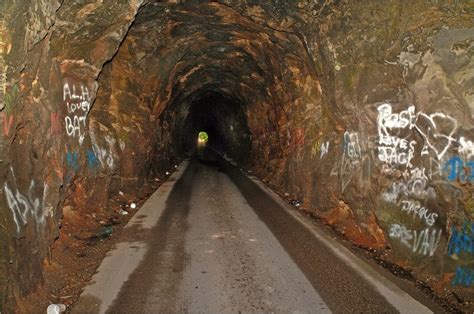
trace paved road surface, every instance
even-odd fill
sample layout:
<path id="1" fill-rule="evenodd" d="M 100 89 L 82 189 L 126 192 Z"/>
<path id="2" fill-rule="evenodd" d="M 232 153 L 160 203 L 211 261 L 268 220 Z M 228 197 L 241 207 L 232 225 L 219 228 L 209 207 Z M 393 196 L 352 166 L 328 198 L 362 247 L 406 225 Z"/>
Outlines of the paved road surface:
<path id="1" fill-rule="evenodd" d="M 123 239 L 104 261 L 90 284 L 85 290 L 73 313 L 170 313 L 179 312 L 202 313 L 274 312 L 279 313 L 333 313 L 354 312 L 363 313 L 430 312 L 428 308 L 411 298 L 355 257 L 345 253 L 345 249 L 306 227 L 273 196 L 265 193 L 259 185 L 242 174 L 237 168 L 226 162 L 211 160 L 206 161 L 195 159 L 185 163 L 150 199 L 135 216 L 124 230 Z"/>

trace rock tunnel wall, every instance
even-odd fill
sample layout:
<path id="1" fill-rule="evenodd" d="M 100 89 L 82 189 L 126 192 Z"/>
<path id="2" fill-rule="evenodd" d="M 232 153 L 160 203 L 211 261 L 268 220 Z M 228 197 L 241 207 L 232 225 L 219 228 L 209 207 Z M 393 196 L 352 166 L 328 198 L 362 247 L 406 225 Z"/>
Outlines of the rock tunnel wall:
<path id="1" fill-rule="evenodd" d="M 446 3 L 434 6 L 426 1 L 409 3 L 374 3 L 351 5 L 345 8 L 344 16 L 319 27 L 327 27 L 325 48 L 332 61 L 334 111 L 341 120 L 343 127 L 336 138 L 325 136 L 313 144 L 319 147 L 319 171 L 331 191 L 337 191 L 331 203 L 338 201 L 340 205 L 322 214 L 332 223 L 338 224 L 338 229 L 363 246 L 389 248 L 390 259 L 413 270 L 422 278 L 428 281 L 435 279 L 434 285 L 451 286 L 459 291 L 473 286 L 469 277 L 474 265 L 473 249 L 472 166 L 472 160 L 473 58 L 474 46 L 473 7 Z M 368 237 L 358 235 L 361 230 Z"/>
<path id="2" fill-rule="evenodd" d="M 0 31 L 0 64 L 1 152 L 0 305 L 13 308 L 15 300 L 31 292 L 42 279 L 42 261 L 48 257 L 48 248 L 57 236 L 63 217 L 63 207 L 82 214 L 103 209 L 109 196 L 121 190 L 136 194 L 148 175 L 162 175 L 193 150 L 198 129 L 207 127 L 218 139 L 213 145 L 275 187 L 303 201 L 303 207 L 326 220 L 353 242 L 364 247 L 380 249 L 389 260 L 415 271 L 421 279 L 433 280 L 433 287 L 449 287 L 463 294 L 472 291 L 473 253 L 474 205 L 472 199 L 474 136 L 471 131 L 474 106 L 474 7 L 467 2 L 395 1 L 327 1 L 320 5 L 309 2 L 281 2 L 223 1 L 197 4 L 136 1 L 94 2 L 65 1 L 61 3 L 43 0 L 3 3 Z"/>
<path id="3" fill-rule="evenodd" d="M 1 45 L 2 51 L 2 97 L 0 101 L 2 111 L 1 164 L 1 211 L 0 298 L 1 310 L 14 307 L 15 301 L 29 293 L 42 281 L 42 261 L 48 257 L 50 244 L 57 237 L 62 218 L 62 206 L 69 203 L 83 205 L 90 188 L 85 184 L 91 181 L 88 157 L 94 146 L 88 131 L 88 113 L 95 98 L 98 85 L 96 80 L 106 62 L 113 57 L 134 18 L 141 1 L 124 1 L 114 2 L 114 6 L 98 3 L 85 3 L 46 1 L 15 1 L 1 3 L 2 21 Z M 91 210 L 84 206 L 80 210 Z M 95 157 L 100 160 L 97 151 Z"/>

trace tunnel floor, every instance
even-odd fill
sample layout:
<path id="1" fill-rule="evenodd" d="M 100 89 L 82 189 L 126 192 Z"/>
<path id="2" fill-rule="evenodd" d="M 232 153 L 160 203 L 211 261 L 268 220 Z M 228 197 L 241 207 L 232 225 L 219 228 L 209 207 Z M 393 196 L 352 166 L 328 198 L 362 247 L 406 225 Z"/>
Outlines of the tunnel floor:
<path id="1" fill-rule="evenodd" d="M 168 186 L 163 186 L 142 206 L 149 214 L 138 212 L 128 227 L 117 247 L 109 254 L 74 308 L 72 312 L 145 313 L 204 312 L 213 313 L 244 312 L 302 312 L 306 313 L 351 312 L 378 313 L 415 312 L 420 313 L 431 311 L 407 295 L 399 295 L 392 299 L 375 288 L 374 283 L 355 271 L 323 243 L 317 239 L 293 217 L 279 203 L 236 167 L 214 154 L 204 153 L 191 160 L 176 177 L 171 177 Z"/>

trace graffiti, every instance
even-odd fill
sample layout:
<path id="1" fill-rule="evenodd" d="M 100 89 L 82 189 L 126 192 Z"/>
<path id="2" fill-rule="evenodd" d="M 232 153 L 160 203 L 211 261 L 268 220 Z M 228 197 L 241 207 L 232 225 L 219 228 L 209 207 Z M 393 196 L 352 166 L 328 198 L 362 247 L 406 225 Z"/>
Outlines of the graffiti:
<path id="1" fill-rule="evenodd" d="M 411 130 L 415 123 L 415 118 L 416 118 L 414 106 L 409 106 L 407 110 L 402 111 L 398 114 L 393 112 L 392 106 L 386 103 L 379 106 L 378 109 L 379 114 L 377 119 L 378 131 L 379 135 L 390 137 L 390 129 L 404 129 L 408 126 Z"/>
<path id="2" fill-rule="evenodd" d="M 313 158 L 318 155 L 321 160 L 329 151 L 329 147 L 330 143 L 329 141 L 323 142 L 322 143 L 320 139 L 317 139 L 312 146 L 311 151 L 311 155 Z"/>
<path id="3" fill-rule="evenodd" d="M 421 205 L 419 201 L 407 200 L 403 200 L 402 202 L 401 200 L 402 208 L 401 206 L 402 211 L 407 212 L 408 215 L 413 214 L 413 218 L 414 217 L 418 216 L 422 221 L 423 219 L 428 226 L 433 226 L 437 217 L 438 217 L 438 214 L 434 213 L 429 213 L 429 210 L 425 207 Z"/>
<path id="4" fill-rule="evenodd" d="M 45 217 L 42 204 L 39 198 L 32 197 L 35 189 L 35 182 L 31 181 L 28 192 L 27 194 L 21 193 L 17 187 L 15 176 L 12 167 L 11 169 L 13 180 L 13 188 L 6 182 L 4 186 L 4 190 L 9 208 L 12 211 L 13 219 L 15 223 L 17 233 L 21 233 L 21 228 L 27 224 L 29 217 L 35 219 L 37 231 L 41 225 L 42 226 L 45 221 Z"/>
<path id="5" fill-rule="evenodd" d="M 460 254 L 467 254 L 472 261 L 472 255 L 474 255 L 474 221 L 465 221 L 461 229 L 455 226 L 451 226 L 451 235 L 448 244 L 447 251 L 447 255 L 450 256 L 456 255 L 455 259 L 457 260 L 461 257 Z M 474 269 L 462 266 L 458 266 L 455 273 L 455 276 L 452 282 L 452 286 L 460 286 L 469 287 L 473 284 L 474 280 Z"/>
<path id="6" fill-rule="evenodd" d="M 406 169 L 403 173 L 402 177 L 399 181 L 393 182 L 389 189 L 381 194 L 381 198 L 386 202 L 399 204 L 399 200 L 403 197 L 408 198 L 422 199 L 431 198 L 435 198 L 436 194 L 433 188 L 428 186 L 428 182 L 429 180 L 425 168 L 419 168 L 418 167 L 411 169 Z"/>
<path id="7" fill-rule="evenodd" d="M 338 176 L 340 181 L 341 190 L 342 194 L 352 180 L 357 179 L 361 185 L 368 184 L 370 175 L 371 165 L 371 160 L 367 151 L 361 148 L 361 144 L 359 140 L 359 136 L 357 132 L 351 132 L 345 131 L 343 138 L 342 149 L 343 151 L 341 160 L 336 161 L 330 173 L 331 176 Z M 327 146 L 329 146 L 329 142 L 327 142 Z"/>
<path id="8" fill-rule="evenodd" d="M 51 124 L 50 131 L 52 135 L 59 135 L 61 132 L 61 125 L 59 113 L 51 113 L 50 118 Z"/>
<path id="9" fill-rule="evenodd" d="M 79 170 L 79 156 L 77 152 L 69 152 L 69 150 L 66 154 L 66 159 L 68 167 L 74 170 L 75 172 Z"/>
<path id="10" fill-rule="evenodd" d="M 329 141 L 325 142 L 327 143 L 322 143 L 321 147 L 320 158 L 321 159 L 322 157 L 328 153 L 329 149 Z"/>
<path id="11" fill-rule="evenodd" d="M 386 162 L 392 165 L 405 165 L 411 168 L 411 160 L 413 160 L 416 141 L 410 141 L 396 137 L 391 137 L 387 140 L 380 140 L 378 150 L 378 157 L 380 161 Z"/>
<path id="12" fill-rule="evenodd" d="M 466 162 L 458 156 L 453 156 L 444 165 L 443 169 L 447 174 L 447 179 L 450 181 L 454 181 L 458 179 L 461 183 L 472 182 L 474 179 L 474 161 L 470 161 Z"/>
<path id="13" fill-rule="evenodd" d="M 66 153 L 66 164 L 67 168 L 65 180 L 68 184 L 70 182 L 79 169 L 80 168 L 79 161 L 79 156 L 78 152 L 70 151 L 68 150 Z"/>
<path id="14" fill-rule="evenodd" d="M 359 158 L 361 157 L 361 151 L 359 143 L 358 134 L 357 132 L 350 133 L 346 131 L 344 134 L 344 152 L 347 156 L 348 157 L 352 159 Z"/>
<path id="15" fill-rule="evenodd" d="M 453 118 L 443 113 L 435 113 L 428 115 L 422 112 L 418 112 L 415 127 L 422 136 L 424 138 L 425 146 L 429 147 L 435 154 L 438 160 L 441 160 L 450 147 L 456 140 L 453 136 L 457 129 L 457 121 Z M 446 128 L 447 124 L 449 130 L 448 134 L 440 133 L 437 129 L 438 125 L 442 125 Z M 426 148 L 424 148 L 422 153 L 426 152 Z M 435 124 L 437 120 L 439 124 Z"/>
<path id="16" fill-rule="evenodd" d="M 405 170 L 403 174 L 403 177 L 406 183 L 408 193 L 414 197 L 420 198 L 424 198 L 427 196 L 427 192 L 428 178 L 426 174 L 426 168 L 420 168 L 416 167 L 416 168 Z"/>
<path id="17" fill-rule="evenodd" d="M 94 133 L 91 133 L 92 150 L 94 154 L 97 158 L 100 163 L 100 164 L 104 170 L 107 166 L 109 169 L 113 169 L 114 165 L 114 160 L 113 155 L 111 151 L 113 148 L 116 142 L 116 140 L 112 137 L 108 135 L 105 136 L 105 140 L 107 143 L 110 149 L 108 150 L 104 148 L 101 148 L 97 143 Z"/>
<path id="18" fill-rule="evenodd" d="M 81 145 L 84 141 L 86 129 L 86 118 L 91 106 L 90 102 L 91 98 L 87 86 L 80 85 L 80 92 L 76 89 L 76 85 L 72 84 L 72 89 L 68 83 L 65 83 L 63 87 L 63 100 L 65 103 L 67 110 L 67 114 L 65 118 L 65 124 L 67 135 L 70 137 L 77 138 Z"/>
<path id="19" fill-rule="evenodd" d="M 80 144 L 82 144 L 84 140 L 85 136 L 81 131 L 81 129 L 86 127 L 86 118 L 85 116 L 81 117 L 75 116 L 72 118 L 68 116 L 65 117 L 66 128 L 68 136 L 76 137 L 76 134 L 79 139 Z"/>
<path id="20" fill-rule="evenodd" d="M 463 226 L 460 231 L 459 229 L 452 225 L 451 232 L 451 236 L 449 242 L 447 251 L 447 255 L 450 256 L 454 254 L 458 255 L 463 252 L 474 254 L 474 222 L 465 222 Z"/>
<path id="21" fill-rule="evenodd" d="M 351 181 L 353 173 L 355 167 L 354 164 L 353 165 L 349 159 L 343 158 L 342 162 L 341 163 L 340 173 L 339 173 L 341 184 L 341 192 L 343 193 L 348 185 Z"/>
<path id="22" fill-rule="evenodd" d="M 341 183 L 341 192 L 343 193 L 350 182 L 351 182 L 354 170 L 359 166 L 359 159 L 361 154 L 358 136 L 357 132 L 350 132 L 345 131 L 343 139 L 343 152 L 342 159 L 340 165 L 340 170 L 339 174 Z"/>
<path id="23" fill-rule="evenodd" d="M 454 286 L 458 286 L 471 287 L 474 283 L 474 268 L 469 269 L 468 267 L 464 267 L 458 266 L 456 269 L 455 276 L 452 281 L 451 284 Z"/>
<path id="24" fill-rule="evenodd" d="M 390 227 L 389 234 L 390 238 L 395 239 L 399 239 L 402 244 L 411 249 L 415 253 L 425 255 L 433 256 L 438 246 L 439 242 L 441 238 L 441 230 L 435 229 L 431 230 L 427 228 L 421 231 L 407 229 L 405 226 L 398 224 L 392 224 Z"/>
<path id="25" fill-rule="evenodd" d="M 440 112 L 431 113 L 417 112 L 415 106 L 410 106 L 404 110 L 395 113 L 391 104 L 386 103 L 378 106 L 377 126 L 378 138 L 378 160 L 383 162 L 387 167 L 383 169 L 385 174 L 398 177 L 381 195 L 381 199 L 386 202 L 397 204 L 404 213 L 422 221 L 429 227 L 433 227 L 439 215 L 425 206 L 427 199 L 433 199 L 437 197 L 435 189 L 429 185 L 434 176 L 441 176 L 443 172 L 441 165 L 448 151 L 456 141 L 454 135 L 458 127 L 456 120 L 450 116 Z M 399 241 L 419 254 L 432 256 L 437 248 L 441 235 L 441 230 L 427 228 L 421 231 L 409 230 L 404 226 L 399 224 L 392 224 L 390 228 L 390 237 Z M 466 166 L 457 159 L 454 159 L 444 166 L 444 172 L 449 167 L 449 178 L 456 178 L 460 176 L 462 169 Z M 415 167 L 412 163 L 417 151 L 429 161 L 429 167 Z M 463 153 L 467 154 L 469 143 L 462 144 Z M 419 144 L 414 137 L 417 133 L 423 139 Z"/>
<path id="26" fill-rule="evenodd" d="M 414 127 L 423 138 L 424 144 L 421 151 L 421 155 L 428 155 L 433 152 L 437 160 L 441 160 L 452 145 L 456 140 L 453 136 L 457 129 L 457 121 L 452 117 L 440 112 L 433 113 L 428 115 L 423 112 L 416 113 L 414 106 L 410 106 L 399 113 L 394 113 L 391 105 L 386 103 L 379 106 L 378 109 L 377 126 L 379 138 L 378 156 L 380 161 L 386 162 L 392 165 L 404 165 L 408 167 L 412 167 L 411 161 L 414 156 L 415 147 L 418 143 L 414 140 L 408 140 L 404 137 L 399 136 L 403 130 L 412 130 Z M 449 131 L 447 133 L 437 129 L 441 126 Z"/>
<path id="27" fill-rule="evenodd" d="M 431 180 L 436 177 L 441 177 L 443 173 L 443 168 L 442 163 L 441 163 L 437 160 L 430 157 L 429 164 L 428 176 L 430 180 Z"/>
<path id="28" fill-rule="evenodd" d="M 458 143 L 459 141 L 459 146 L 458 150 L 459 154 L 464 158 L 462 159 L 468 160 L 472 157 L 474 156 L 474 144 L 472 141 L 468 140 L 467 141 L 464 137 L 460 137 Z"/>
<path id="29" fill-rule="evenodd" d="M 386 191 L 382 193 L 381 197 L 385 202 L 392 203 L 398 203 L 398 202 L 400 195 L 407 195 L 406 185 L 404 183 L 400 182 L 393 182 L 390 188 Z"/>
<path id="30" fill-rule="evenodd" d="M 95 153 L 93 150 L 88 150 L 87 153 L 88 166 L 90 169 L 94 169 L 98 167 L 100 164 L 100 162 Z"/>
<path id="31" fill-rule="evenodd" d="M 379 114 L 377 120 L 379 140 L 378 143 L 378 159 L 391 165 L 404 165 L 411 168 L 411 161 L 414 156 L 416 141 L 412 140 L 410 141 L 404 138 L 397 136 L 401 130 L 406 128 L 413 129 L 415 118 L 415 107 L 411 106 L 406 110 L 399 113 L 393 113 L 392 108 L 390 104 L 384 104 L 378 107 Z"/>
<path id="32" fill-rule="evenodd" d="M 2 114 L 3 131 L 3 135 L 5 136 L 9 136 L 10 132 L 11 129 L 14 122 L 14 118 L 13 115 L 7 116 L 9 115 L 5 112 L 0 113 Z"/>

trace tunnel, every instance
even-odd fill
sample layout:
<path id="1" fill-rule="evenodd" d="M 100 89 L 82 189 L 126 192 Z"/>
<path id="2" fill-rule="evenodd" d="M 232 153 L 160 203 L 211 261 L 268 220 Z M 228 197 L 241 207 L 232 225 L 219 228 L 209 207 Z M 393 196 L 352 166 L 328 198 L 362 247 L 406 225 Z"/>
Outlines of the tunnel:
<path id="1" fill-rule="evenodd" d="M 198 137 L 200 132 L 205 132 L 208 136 L 206 145 L 208 149 L 217 151 L 221 154 L 228 154 L 243 163 L 249 157 L 250 149 L 250 136 L 244 111 L 245 105 L 241 104 L 238 100 L 230 96 L 226 96 L 214 91 L 210 92 L 198 92 L 197 96 L 192 96 L 193 100 L 188 109 L 182 108 L 175 109 L 179 112 L 188 112 L 187 116 L 175 124 L 173 135 L 181 145 L 181 154 L 192 156 L 198 150 Z"/>
<path id="2" fill-rule="evenodd" d="M 52 304 L 65 304 L 70 311 L 110 250 L 121 244 L 117 240 L 158 192 L 169 188 L 170 202 L 194 204 L 192 199 L 205 185 L 217 188 L 204 204 L 233 193 L 229 182 L 240 188 L 246 205 L 263 210 L 245 226 L 263 220 L 293 260 L 302 259 L 299 268 L 317 290 L 319 283 L 309 273 L 325 260 L 301 253 L 320 240 L 285 240 L 287 236 L 300 234 L 307 227 L 271 227 L 272 222 L 288 223 L 294 219 L 260 206 L 275 206 L 275 196 L 312 224 L 319 224 L 348 247 L 415 285 L 446 311 L 473 312 L 474 239 L 473 164 L 474 150 L 474 7 L 471 1 L 296 1 L 217 0 L 213 1 L 102 1 L 8 0 L 0 3 L 0 176 L 0 312 L 29 313 Z M 195 225 L 188 217 L 183 227 L 166 209 L 159 223 L 166 229 L 176 223 L 183 233 L 192 232 Z M 345 311 L 338 302 L 325 300 L 327 292 L 319 293 L 331 312 Z M 268 188 L 273 198 L 255 201 L 254 191 Z M 201 187 L 187 187 L 186 178 L 203 182 Z M 192 196 L 173 197 L 179 187 Z M 206 142 L 199 139 L 202 131 L 208 136 Z M 218 183 L 205 181 L 214 175 Z"/>

